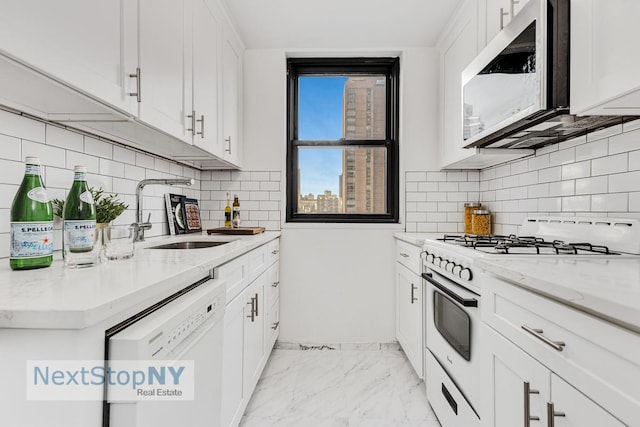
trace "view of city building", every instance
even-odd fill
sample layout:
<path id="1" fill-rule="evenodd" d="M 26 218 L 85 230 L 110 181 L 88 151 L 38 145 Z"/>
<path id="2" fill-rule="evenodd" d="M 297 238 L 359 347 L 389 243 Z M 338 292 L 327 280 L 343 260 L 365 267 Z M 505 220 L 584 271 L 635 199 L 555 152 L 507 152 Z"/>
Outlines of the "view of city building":
<path id="1" fill-rule="evenodd" d="M 382 147 L 365 148 L 361 147 L 347 147 L 342 150 L 342 173 L 339 177 L 339 195 L 327 190 L 317 197 L 313 194 L 299 195 L 298 213 L 386 213 L 386 149 Z M 384 140 L 386 128 L 386 89 L 384 77 L 376 76 L 352 76 L 345 81 L 343 99 L 343 138 L 347 140 Z"/>

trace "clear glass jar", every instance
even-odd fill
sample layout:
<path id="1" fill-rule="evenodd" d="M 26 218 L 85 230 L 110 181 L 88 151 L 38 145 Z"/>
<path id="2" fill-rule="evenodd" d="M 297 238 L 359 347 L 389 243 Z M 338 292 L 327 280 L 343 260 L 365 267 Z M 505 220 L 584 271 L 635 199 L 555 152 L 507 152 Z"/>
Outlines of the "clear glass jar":
<path id="1" fill-rule="evenodd" d="M 473 211 L 478 209 L 482 206 L 480 202 L 468 202 L 464 204 L 464 234 L 472 234 L 472 217 Z"/>
<path id="2" fill-rule="evenodd" d="M 491 212 L 488 210 L 481 209 L 477 210 L 473 210 L 472 215 L 472 234 L 485 236 L 491 234 Z"/>

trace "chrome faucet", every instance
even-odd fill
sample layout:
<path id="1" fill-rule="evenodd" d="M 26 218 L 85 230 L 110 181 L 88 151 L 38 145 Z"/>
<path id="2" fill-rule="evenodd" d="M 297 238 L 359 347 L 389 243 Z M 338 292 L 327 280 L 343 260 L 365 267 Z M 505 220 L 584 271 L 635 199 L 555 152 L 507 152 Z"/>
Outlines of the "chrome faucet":
<path id="1" fill-rule="evenodd" d="M 135 241 L 138 242 L 144 241 L 144 231 L 152 228 L 152 224 L 150 222 L 150 213 L 146 222 L 143 222 L 142 218 L 143 214 L 142 199 L 142 191 L 145 186 L 150 184 L 163 185 L 185 185 L 190 186 L 194 184 L 194 179 L 184 178 L 185 179 L 180 178 L 176 179 L 146 179 L 139 182 L 136 188 L 136 207 L 137 211 L 136 220 L 132 225 L 135 229 Z"/>

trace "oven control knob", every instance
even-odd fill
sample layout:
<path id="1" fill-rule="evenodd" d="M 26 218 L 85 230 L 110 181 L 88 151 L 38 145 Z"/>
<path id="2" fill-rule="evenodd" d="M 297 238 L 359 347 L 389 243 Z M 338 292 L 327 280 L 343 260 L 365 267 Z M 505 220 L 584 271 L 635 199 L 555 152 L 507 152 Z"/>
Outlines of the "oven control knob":
<path id="1" fill-rule="evenodd" d="M 460 272 L 459 273 L 459 277 L 464 280 L 468 281 L 472 280 L 472 273 L 470 269 L 468 268 L 462 268 Z"/>
<path id="2" fill-rule="evenodd" d="M 434 263 L 433 262 L 435 256 L 431 253 L 426 252 L 426 262 L 430 263 Z"/>
<path id="3" fill-rule="evenodd" d="M 462 266 L 458 264 L 454 264 L 454 265 L 451 272 L 455 275 L 457 275 L 459 276 L 461 271 L 463 267 Z"/>
<path id="4" fill-rule="evenodd" d="M 442 258 L 439 265 L 441 267 L 439 268 L 445 269 L 447 264 L 449 261 L 446 259 Z"/>
<path id="5" fill-rule="evenodd" d="M 442 258 L 437 256 L 435 256 L 432 260 L 432 264 L 437 265 L 435 266 L 439 266 Z"/>
<path id="6" fill-rule="evenodd" d="M 445 266 L 446 271 L 451 272 L 452 272 L 456 264 L 452 261 L 448 261 Z"/>

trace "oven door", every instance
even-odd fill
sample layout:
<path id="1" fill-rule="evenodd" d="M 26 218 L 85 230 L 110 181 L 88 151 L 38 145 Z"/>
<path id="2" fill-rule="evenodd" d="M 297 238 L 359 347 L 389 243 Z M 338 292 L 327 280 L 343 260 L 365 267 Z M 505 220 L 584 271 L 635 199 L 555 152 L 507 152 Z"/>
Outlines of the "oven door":
<path id="1" fill-rule="evenodd" d="M 426 282 L 426 293 L 427 315 L 425 321 L 427 347 L 462 393 L 465 398 L 476 411 L 479 405 L 480 388 L 479 377 L 479 368 L 478 339 L 480 331 L 480 296 L 433 270 L 427 269 L 423 276 Z"/>

